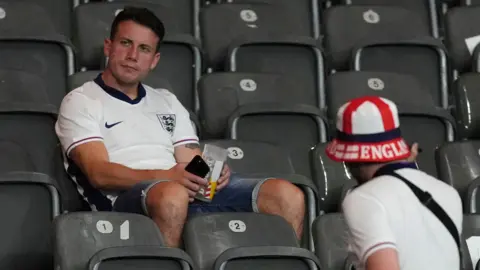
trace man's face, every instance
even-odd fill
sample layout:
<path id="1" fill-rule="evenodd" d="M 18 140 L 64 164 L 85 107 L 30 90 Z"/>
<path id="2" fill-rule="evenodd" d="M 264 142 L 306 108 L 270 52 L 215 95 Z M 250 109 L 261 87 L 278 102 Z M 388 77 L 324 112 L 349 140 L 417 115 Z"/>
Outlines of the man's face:
<path id="1" fill-rule="evenodd" d="M 124 21 L 119 24 L 113 40 L 106 39 L 104 45 L 104 52 L 108 59 L 107 67 L 119 83 L 129 85 L 138 83 L 145 78 L 148 74 L 157 64 L 161 55 L 155 51 L 159 39 L 153 31 L 149 28 L 131 21 Z"/>

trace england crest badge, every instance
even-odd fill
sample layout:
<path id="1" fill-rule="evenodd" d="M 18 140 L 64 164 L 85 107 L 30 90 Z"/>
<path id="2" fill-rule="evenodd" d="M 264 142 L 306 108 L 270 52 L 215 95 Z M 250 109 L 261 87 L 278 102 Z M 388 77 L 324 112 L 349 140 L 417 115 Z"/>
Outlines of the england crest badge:
<path id="1" fill-rule="evenodd" d="M 158 118 L 164 130 L 168 132 L 172 137 L 173 135 L 176 124 L 176 115 L 174 114 L 157 114 L 157 118 Z"/>

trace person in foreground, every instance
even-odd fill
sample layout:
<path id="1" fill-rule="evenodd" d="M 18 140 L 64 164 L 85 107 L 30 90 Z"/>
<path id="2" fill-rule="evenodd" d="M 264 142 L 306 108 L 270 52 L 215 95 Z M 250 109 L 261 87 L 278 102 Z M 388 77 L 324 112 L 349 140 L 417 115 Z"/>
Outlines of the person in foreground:
<path id="1" fill-rule="evenodd" d="M 205 186 L 208 181 L 185 171 L 185 166 L 197 155 L 201 155 L 198 138 L 190 121 L 189 114 L 173 94 L 164 89 L 154 89 L 141 83 L 160 60 L 159 48 L 165 32 L 162 22 L 150 11 L 142 8 L 127 7 L 114 18 L 110 37 L 104 41 L 104 53 L 108 60 L 107 68 L 97 78 L 70 92 L 62 102 L 58 119 L 55 128 L 65 154 L 65 164 L 68 172 L 77 185 L 79 191 L 94 210 L 138 213 L 150 216 L 158 226 L 168 246 L 175 247 L 180 246 L 183 227 L 188 214 L 229 211 L 256 212 L 279 215 L 291 224 L 299 239 L 302 233 L 305 208 L 303 192 L 291 183 L 281 179 L 251 179 L 232 173 L 226 165 L 218 182 L 217 193 L 211 203 L 205 203 L 193 199 L 201 186 Z"/>
<path id="2" fill-rule="evenodd" d="M 368 96 L 351 100 L 340 108 L 337 115 L 337 136 L 327 147 L 326 152 L 331 159 L 338 162 L 344 162 L 359 185 L 346 196 L 342 204 L 342 208 L 348 229 L 349 241 L 349 248 L 357 261 L 357 269 L 378 270 L 421 270 L 425 269 L 448 270 L 459 269 L 460 264 L 459 253 L 456 242 L 447 228 L 416 196 L 408 185 L 393 174 L 397 174 L 423 191 L 428 191 L 453 222 L 460 235 L 462 231 L 462 206 L 460 196 L 454 188 L 419 170 L 414 162 L 419 149 L 416 143 L 411 150 L 401 136 L 398 112 L 396 106 L 392 101 L 380 97 Z"/>

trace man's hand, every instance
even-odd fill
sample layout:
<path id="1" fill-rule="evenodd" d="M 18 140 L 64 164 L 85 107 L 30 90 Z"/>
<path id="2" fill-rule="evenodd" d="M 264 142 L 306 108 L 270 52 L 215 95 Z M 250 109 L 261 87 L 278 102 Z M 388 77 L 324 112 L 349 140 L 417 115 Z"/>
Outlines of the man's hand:
<path id="1" fill-rule="evenodd" d="M 189 195 L 191 202 L 199 190 L 201 186 L 207 186 L 208 181 L 203 178 L 197 176 L 184 170 L 187 164 L 183 163 L 179 163 L 173 167 L 169 170 L 170 176 L 170 180 L 175 181 L 187 188 Z"/>
<path id="2" fill-rule="evenodd" d="M 228 185 L 231 174 L 231 172 L 229 166 L 226 164 L 225 164 L 222 171 L 219 179 L 218 179 L 217 191 L 221 190 L 222 189 Z"/>
<path id="3" fill-rule="evenodd" d="M 411 152 L 410 156 L 407 159 L 407 161 L 411 162 L 415 162 L 419 152 L 419 147 L 418 143 L 414 143 L 411 148 L 410 150 Z"/>

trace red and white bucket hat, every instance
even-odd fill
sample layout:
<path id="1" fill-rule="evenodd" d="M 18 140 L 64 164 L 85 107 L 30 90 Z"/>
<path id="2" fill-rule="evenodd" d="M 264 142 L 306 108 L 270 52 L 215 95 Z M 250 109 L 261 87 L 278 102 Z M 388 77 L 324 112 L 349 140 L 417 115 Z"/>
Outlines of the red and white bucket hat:
<path id="1" fill-rule="evenodd" d="M 337 134 L 333 141 L 327 146 L 326 153 L 328 157 L 335 161 L 344 162 L 387 162 L 404 159 L 410 156 L 410 149 L 404 140 L 401 135 L 398 111 L 396 105 L 391 101 L 387 99 L 375 96 L 367 96 L 354 99 L 341 106 L 337 114 L 337 120 L 336 124 Z"/>

